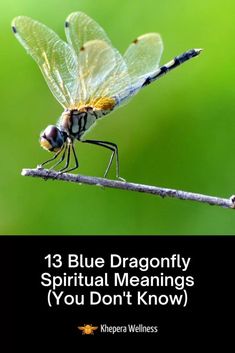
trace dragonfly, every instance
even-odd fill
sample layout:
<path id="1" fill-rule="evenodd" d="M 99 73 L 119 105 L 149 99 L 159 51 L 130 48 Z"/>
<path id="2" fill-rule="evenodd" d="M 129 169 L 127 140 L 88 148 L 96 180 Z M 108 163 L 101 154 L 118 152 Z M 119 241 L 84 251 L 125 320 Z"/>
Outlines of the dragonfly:
<path id="1" fill-rule="evenodd" d="M 40 164 L 37 168 L 42 168 L 49 163 L 53 164 L 50 169 L 59 169 L 59 173 L 71 172 L 79 167 L 78 158 L 74 146 L 76 141 L 100 146 L 111 151 L 111 156 L 103 177 L 107 177 L 115 156 L 116 166 L 116 178 L 123 180 L 120 176 L 118 146 L 112 142 L 86 139 L 85 135 L 95 124 L 98 120 L 114 111 L 119 107 L 125 104 L 142 89 L 183 63 L 198 55 L 202 49 L 191 49 L 176 57 L 161 67 L 160 61 L 163 50 L 163 43 L 159 33 L 148 33 L 140 36 L 131 43 L 123 55 L 114 47 L 106 33 L 98 23 L 83 12 L 72 12 L 65 21 L 65 32 L 67 41 L 63 41 L 54 31 L 43 24 L 29 17 L 19 16 L 13 19 L 12 28 L 16 38 L 37 63 L 51 92 L 62 106 L 63 111 L 56 125 L 49 125 L 40 135 L 40 145 L 46 150 L 54 153 L 53 157 Z M 73 165 L 71 161 L 71 155 L 73 155 Z"/>

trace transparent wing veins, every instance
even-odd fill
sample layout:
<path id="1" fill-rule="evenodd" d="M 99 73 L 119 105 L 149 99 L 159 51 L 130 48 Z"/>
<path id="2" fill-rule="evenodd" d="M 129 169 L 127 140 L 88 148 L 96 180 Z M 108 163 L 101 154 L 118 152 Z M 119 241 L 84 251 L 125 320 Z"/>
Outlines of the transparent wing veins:
<path id="1" fill-rule="evenodd" d="M 37 62 L 50 89 L 53 94 L 62 106 L 68 108 L 73 102 L 73 91 L 78 77 L 77 72 L 78 65 L 77 58 L 72 48 L 68 44 L 61 40 L 57 34 L 46 26 L 28 17 L 20 16 L 14 19 L 12 24 L 16 37 L 26 50 L 33 58 Z"/>
<path id="2" fill-rule="evenodd" d="M 139 37 L 130 44 L 124 55 L 124 59 L 126 62 L 131 80 L 132 87 L 133 91 L 137 92 L 142 86 L 147 77 L 149 76 L 158 69 L 161 57 L 163 50 L 163 43 L 161 37 L 158 33 L 147 33 Z"/>

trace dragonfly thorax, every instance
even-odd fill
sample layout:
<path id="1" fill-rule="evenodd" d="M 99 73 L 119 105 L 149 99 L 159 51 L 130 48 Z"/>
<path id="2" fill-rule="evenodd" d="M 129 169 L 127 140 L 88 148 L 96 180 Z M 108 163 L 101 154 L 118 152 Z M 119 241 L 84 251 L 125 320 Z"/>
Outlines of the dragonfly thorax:
<path id="1" fill-rule="evenodd" d="M 80 139 L 90 128 L 95 122 L 98 117 L 99 119 L 99 114 L 93 109 L 94 108 L 89 106 L 85 106 L 79 109 L 69 110 L 64 111 L 59 121 L 59 128 L 63 131 L 72 139 L 76 139 L 80 140 Z"/>

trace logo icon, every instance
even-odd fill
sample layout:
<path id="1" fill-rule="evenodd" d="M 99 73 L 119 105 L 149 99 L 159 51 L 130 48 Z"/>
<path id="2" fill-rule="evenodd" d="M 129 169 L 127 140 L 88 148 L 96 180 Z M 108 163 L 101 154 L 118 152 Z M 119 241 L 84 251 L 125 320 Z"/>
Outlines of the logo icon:
<path id="1" fill-rule="evenodd" d="M 94 332 L 92 332 L 98 329 L 98 326 L 92 326 L 92 324 L 89 324 L 85 325 L 85 324 L 82 326 L 78 326 L 78 329 L 81 330 L 83 335 L 94 335 Z"/>

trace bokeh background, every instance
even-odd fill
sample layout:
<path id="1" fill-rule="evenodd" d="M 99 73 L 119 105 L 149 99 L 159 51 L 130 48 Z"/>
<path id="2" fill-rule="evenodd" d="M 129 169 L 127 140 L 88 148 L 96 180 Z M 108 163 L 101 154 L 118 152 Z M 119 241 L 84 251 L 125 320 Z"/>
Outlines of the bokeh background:
<path id="1" fill-rule="evenodd" d="M 194 47 L 201 47 L 205 50 L 199 57 L 192 60 L 142 91 L 126 106 L 99 122 L 89 134 L 89 138 L 100 139 L 116 142 L 120 148 L 121 175 L 129 181 L 181 189 L 229 198 L 235 191 L 235 24 L 234 20 L 235 4 L 234 0 L 144 0 L 75 0 L 9 0 L 0 2 L 0 89 L 1 115 L 0 142 L 1 146 L 0 201 L 0 234 L 7 234 L 180 234 L 235 234 L 235 213 L 231 210 L 185 201 L 158 198 L 154 196 L 91 186 L 81 186 L 67 183 L 27 178 L 20 175 L 22 168 L 32 168 L 49 157 L 48 153 L 40 148 L 38 141 L 39 133 L 49 124 L 54 124 L 63 110 L 51 94 L 36 64 L 14 37 L 10 25 L 12 18 L 19 15 L 30 16 L 46 24 L 57 32 L 65 40 L 63 23 L 69 13 L 79 10 L 86 12 L 103 26 L 118 49 L 123 52 L 132 40 L 141 34 L 154 31 L 160 32 L 165 43 L 162 65 L 181 52 Z M 89 175 L 102 176 L 109 158 L 109 153 L 101 148 L 78 143 L 76 147 L 79 155 L 80 173 Z"/>

